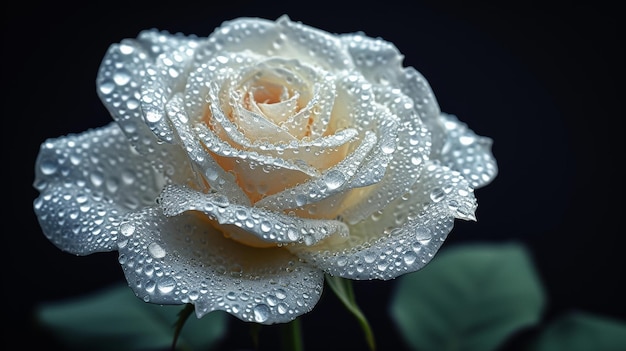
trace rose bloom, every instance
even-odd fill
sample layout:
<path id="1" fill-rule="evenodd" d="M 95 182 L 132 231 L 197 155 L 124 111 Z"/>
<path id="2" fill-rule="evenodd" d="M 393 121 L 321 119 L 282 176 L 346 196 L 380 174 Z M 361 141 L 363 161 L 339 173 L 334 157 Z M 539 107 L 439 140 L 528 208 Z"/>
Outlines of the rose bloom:
<path id="1" fill-rule="evenodd" d="M 225 23 L 206 38 L 149 30 L 108 48 L 97 77 L 97 93 L 115 121 L 103 127 L 44 141 L 37 159 L 35 186 L 40 193 L 33 206 L 45 236 L 60 249 L 78 255 L 118 250 L 120 263 L 131 290 L 144 301 L 159 304 L 193 304 L 198 318 L 214 310 L 224 310 L 242 320 L 266 324 L 287 322 L 313 309 L 323 291 L 324 273 L 353 280 L 390 279 L 418 270 L 429 262 L 452 229 L 455 218 L 473 221 L 477 203 L 473 190 L 490 182 L 498 174 L 489 138 L 478 136 L 452 115 L 442 113 L 427 81 L 415 68 L 402 66 L 403 57 L 394 44 L 359 33 L 336 35 L 281 17 L 275 21 L 243 17 Z"/>

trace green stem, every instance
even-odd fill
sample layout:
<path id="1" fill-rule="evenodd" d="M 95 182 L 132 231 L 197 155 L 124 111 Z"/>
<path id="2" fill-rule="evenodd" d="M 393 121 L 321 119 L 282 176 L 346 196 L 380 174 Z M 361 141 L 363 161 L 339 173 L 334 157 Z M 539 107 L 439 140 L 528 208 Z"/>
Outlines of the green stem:
<path id="1" fill-rule="evenodd" d="M 347 279 L 326 275 L 325 280 L 344 305 L 357 319 L 365 335 L 366 341 L 371 351 L 376 349 L 373 332 L 367 320 L 357 304 L 352 285 L 352 281 Z"/>
<path id="2" fill-rule="evenodd" d="M 283 349 L 291 351 L 304 351 L 304 347 L 302 337 L 302 333 L 300 319 L 296 317 L 296 319 L 282 326 L 283 338 Z"/>
<path id="3" fill-rule="evenodd" d="M 178 313 L 178 319 L 175 325 L 175 330 L 173 339 L 171 347 L 171 351 L 176 349 L 176 344 L 181 331 L 185 323 L 188 318 L 192 313 L 195 307 L 191 304 L 186 304 L 184 308 Z"/>

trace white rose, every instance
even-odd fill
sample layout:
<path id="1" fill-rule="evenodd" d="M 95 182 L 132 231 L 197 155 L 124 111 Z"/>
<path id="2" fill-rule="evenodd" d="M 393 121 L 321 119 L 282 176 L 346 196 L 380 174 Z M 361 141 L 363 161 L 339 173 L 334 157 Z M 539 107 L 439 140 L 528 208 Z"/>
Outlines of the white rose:
<path id="1" fill-rule="evenodd" d="M 35 187 L 42 193 L 33 203 L 45 236 L 61 249 L 79 255 L 119 250 L 119 260 L 131 288 L 142 300 L 159 304 L 193 303 L 198 317 L 215 310 L 225 310 L 241 319 L 266 324 L 287 322 L 311 310 L 320 298 L 325 273 L 350 279 L 390 279 L 419 269 L 430 261 L 452 228 L 455 218 L 473 220 L 477 204 L 472 190 L 490 182 L 497 172 L 490 139 L 476 135 L 452 115 L 442 114 L 427 82 L 414 68 L 402 66 L 403 57 L 392 43 L 358 34 L 334 35 L 290 20 L 286 15 L 274 21 L 246 17 L 226 22 L 207 38 L 149 30 L 109 47 L 97 77 L 98 94 L 116 122 L 101 128 L 45 141 L 37 158 Z"/>

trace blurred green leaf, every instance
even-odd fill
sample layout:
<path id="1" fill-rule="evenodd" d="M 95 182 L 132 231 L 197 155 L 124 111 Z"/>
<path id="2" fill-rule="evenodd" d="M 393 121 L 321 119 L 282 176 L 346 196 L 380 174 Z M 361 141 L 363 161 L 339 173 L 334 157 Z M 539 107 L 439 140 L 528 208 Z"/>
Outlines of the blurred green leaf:
<path id="1" fill-rule="evenodd" d="M 514 244 L 473 244 L 454 247 L 440 251 L 423 270 L 399 277 L 390 307 L 391 316 L 408 344 L 415 350 L 495 351 L 513 332 L 534 325 L 540 320 L 545 303 L 545 295 L 530 259 L 522 245 Z"/>
<path id="2" fill-rule="evenodd" d="M 578 312 L 568 314 L 553 321 L 544 328 L 534 343 L 530 350 L 535 351 L 586 351 L 590 350 L 599 351 L 619 351 L 626 350 L 626 323 L 611 319 Z"/>
<path id="3" fill-rule="evenodd" d="M 164 306 L 145 302 L 137 298 L 128 286 L 124 285 L 110 288 L 89 296 L 73 300 L 42 305 L 37 311 L 37 318 L 41 325 L 70 350 L 169 350 L 172 344 L 178 313 L 185 307 L 181 305 L 168 305 Z M 226 331 L 227 315 L 219 310 L 206 315 L 200 319 L 193 317 L 186 322 L 177 342 L 177 350 L 205 350 L 220 340 Z"/>

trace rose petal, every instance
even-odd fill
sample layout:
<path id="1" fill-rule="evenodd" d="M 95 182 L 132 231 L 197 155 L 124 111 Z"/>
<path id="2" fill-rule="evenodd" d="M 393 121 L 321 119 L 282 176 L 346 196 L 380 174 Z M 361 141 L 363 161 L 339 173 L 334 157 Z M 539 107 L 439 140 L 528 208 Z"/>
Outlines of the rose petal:
<path id="1" fill-rule="evenodd" d="M 157 138 L 146 125 L 140 108 L 141 94 L 141 87 L 146 63 L 150 58 L 148 54 L 136 40 L 126 39 L 119 44 L 114 44 L 110 46 L 100 66 L 96 81 L 98 94 L 102 102 L 130 140 L 140 153 L 149 153 L 148 146 L 156 143 Z"/>
<path id="2" fill-rule="evenodd" d="M 212 33 L 207 43 L 202 46 L 200 60 L 204 60 L 221 52 L 235 52 L 248 51 L 269 57 L 276 56 L 299 59 L 305 62 L 310 62 L 325 68 L 335 70 L 343 70 L 349 67 L 351 60 L 350 56 L 342 46 L 339 39 L 327 32 L 296 22 L 291 21 L 287 15 L 283 15 L 274 22 L 259 18 L 239 18 L 225 22 Z"/>
<path id="3" fill-rule="evenodd" d="M 422 74 L 412 67 L 402 68 L 403 56 L 394 44 L 378 38 L 367 37 L 361 33 L 344 35 L 341 37 L 348 48 L 355 64 L 367 79 L 385 86 L 400 88 L 403 93 L 413 100 L 413 107 L 418 116 L 431 132 L 432 136 L 433 150 L 440 149 L 445 134 L 438 120 L 440 109 L 432 89 Z"/>
<path id="4" fill-rule="evenodd" d="M 382 86 L 376 86 L 374 90 L 375 99 L 395 113 L 395 117 L 399 119 L 392 135 L 397 144 L 383 143 L 380 147 L 388 149 L 385 153 L 391 156 L 387 163 L 383 179 L 372 186 L 354 189 L 350 194 L 350 199 L 346 200 L 346 210 L 341 214 L 348 223 L 355 223 L 369 216 L 376 211 L 387 206 L 392 201 L 406 192 L 417 180 L 422 170 L 430 152 L 430 136 L 427 129 L 422 125 L 421 121 L 415 114 L 413 101 L 397 90 Z M 390 134 L 385 129 L 383 133 Z"/>
<path id="5" fill-rule="evenodd" d="M 165 180 L 161 174 L 157 173 L 148 160 L 135 152 L 120 129 L 114 122 L 107 126 L 82 133 L 48 140 L 42 144 L 36 163 L 34 186 L 39 190 L 40 195 L 33 204 L 40 224 L 46 237 L 62 250 L 81 255 L 86 255 L 94 252 L 111 251 L 115 249 L 115 241 L 118 234 L 117 226 L 122 215 L 137 208 L 148 205 L 153 205 Z"/>
<path id="6" fill-rule="evenodd" d="M 280 29 L 282 35 L 277 43 L 281 56 L 291 57 L 319 65 L 330 71 L 342 71 L 349 68 L 352 62 L 348 52 L 343 46 L 339 38 L 325 31 L 297 22 L 292 22 L 286 14 L 276 20 L 276 24 Z"/>
<path id="7" fill-rule="evenodd" d="M 224 170 L 202 146 L 188 124 L 189 119 L 184 109 L 182 93 L 178 93 L 171 98 L 166 107 L 169 121 L 171 122 L 177 133 L 178 142 L 185 148 L 189 157 L 195 166 L 204 177 L 204 179 L 212 189 L 219 191 L 228 196 L 235 203 L 250 205 L 250 201 L 237 184 L 234 176 Z M 200 189 L 202 184 L 196 184 Z"/>
<path id="8" fill-rule="evenodd" d="M 196 35 L 191 35 L 187 36 L 180 33 L 173 34 L 166 31 L 160 31 L 153 29 L 149 29 L 140 32 L 136 40 L 142 47 L 152 60 L 156 60 L 159 56 L 172 58 L 173 62 L 166 65 L 174 67 L 178 70 L 183 65 L 184 59 L 174 58 L 174 55 L 181 54 L 185 56 L 190 56 L 198 43 L 199 39 Z"/>
<path id="9" fill-rule="evenodd" d="M 445 132 L 439 120 L 440 108 L 432 89 L 424 76 L 413 67 L 408 67 L 399 73 L 398 78 L 399 86 L 403 93 L 414 101 L 414 108 L 422 122 L 428 129 L 431 135 L 431 141 L 432 145 L 431 150 L 440 150 L 445 139 Z"/>
<path id="10" fill-rule="evenodd" d="M 256 202 L 265 196 L 270 195 L 299 183 L 307 181 L 310 177 L 320 175 L 318 170 L 304 163 L 297 163 L 290 160 L 234 149 L 229 144 L 222 142 L 204 125 L 197 125 L 195 130 L 197 138 L 202 141 L 204 147 L 212 153 L 212 157 L 229 173 L 233 174 L 237 183 L 252 202 Z"/>
<path id="11" fill-rule="evenodd" d="M 475 221 L 474 212 L 477 206 L 472 187 L 459 173 L 437 163 L 429 162 L 423 176 L 408 193 L 392 202 L 380 212 L 374 214 L 369 218 L 350 226 L 350 236 L 346 238 L 331 237 L 312 247 L 288 247 L 291 252 L 330 274 L 350 279 L 392 279 L 403 274 L 418 270 L 428 263 L 452 229 L 455 218 Z"/>
<path id="12" fill-rule="evenodd" d="M 313 203 L 317 202 L 329 196 L 345 190 L 349 180 L 353 175 L 364 159 L 375 145 L 377 138 L 373 132 L 369 132 L 365 134 L 362 142 L 356 150 L 335 166 L 324 172 L 321 176 L 287 189 L 275 194 L 265 197 L 257 202 L 254 206 L 265 208 L 276 211 L 301 207 Z"/>
<path id="13" fill-rule="evenodd" d="M 141 88 L 141 106 L 145 122 L 148 126 L 159 139 L 170 143 L 174 141 L 173 131 L 165 116 L 165 105 L 172 94 L 183 90 L 186 84 L 187 74 L 197 43 L 193 37 L 185 37 L 179 34 L 175 36 L 171 35 L 167 32 L 145 31 L 140 34 L 139 40 L 145 42 L 151 52 L 156 56 L 152 62 L 146 62 L 144 69 L 145 73 L 143 84 Z"/>
<path id="14" fill-rule="evenodd" d="M 402 71 L 402 62 L 404 57 L 392 43 L 381 39 L 368 37 L 362 33 L 340 35 L 340 37 L 343 43 L 348 49 L 359 72 L 370 82 L 385 85 L 396 86 L 398 73 Z"/>
<path id="15" fill-rule="evenodd" d="M 119 245 L 119 260 L 130 286 L 138 297 L 147 302 L 162 304 L 195 304 L 196 315 L 200 317 L 214 310 L 224 310 L 244 321 L 268 324 L 288 322 L 311 310 L 319 299 L 323 288 L 323 276 L 321 272 L 308 265 L 281 248 L 261 249 L 249 247 L 227 239 L 199 216 L 191 212 L 173 217 L 164 217 L 157 208 L 146 208 L 139 212 L 130 214 L 120 226 Z"/>
<path id="16" fill-rule="evenodd" d="M 281 58 L 272 58 L 258 57 L 251 54 L 224 53 L 208 62 L 198 63 L 196 68 L 192 71 L 186 94 L 194 114 L 204 115 L 206 100 L 211 104 L 211 118 L 215 119 L 218 125 L 212 125 L 219 135 L 224 134 L 236 144 L 249 147 L 259 140 L 266 143 L 288 142 L 295 138 L 301 139 L 305 137 L 313 139 L 328 133 L 330 114 L 335 94 L 334 84 L 328 72 L 302 63 L 298 61 Z M 296 103 L 290 110 L 297 108 L 297 112 L 281 116 L 270 111 L 269 105 L 277 108 L 280 103 L 264 104 L 256 99 L 264 99 L 260 94 L 257 98 L 249 98 L 253 91 L 261 91 L 263 87 L 270 89 L 273 85 L 282 87 L 292 92 L 290 96 L 298 96 Z M 282 102 L 292 101 L 288 99 Z"/>
<path id="17" fill-rule="evenodd" d="M 302 243 L 306 245 L 311 245 L 330 235 L 348 236 L 348 228 L 344 223 L 334 220 L 319 220 L 300 218 L 259 208 L 231 204 L 226 196 L 218 193 L 205 194 L 186 188 L 174 186 L 166 186 L 158 199 L 166 216 L 174 216 L 187 211 L 199 211 L 205 213 L 212 219 L 217 220 L 219 224 L 233 225 L 243 229 L 267 243 Z"/>
<path id="18" fill-rule="evenodd" d="M 337 94 L 332 113 L 331 122 L 337 123 L 339 128 L 343 127 L 342 123 L 347 123 L 363 134 L 363 142 L 342 161 L 325 171 L 321 178 L 314 179 L 265 198 L 255 205 L 276 210 L 293 209 L 297 208 L 305 212 L 312 212 L 306 206 L 322 201 L 329 197 L 357 186 L 366 186 L 377 182 L 384 176 L 385 170 L 380 165 L 386 165 L 396 148 L 397 130 L 398 126 L 397 119 L 385 106 L 376 102 L 373 86 L 355 72 L 348 72 L 337 79 Z M 332 210 L 331 214 L 336 214 L 338 209 L 338 200 L 343 200 L 346 194 L 341 194 L 340 198 L 325 203 L 325 210 Z M 317 216 L 328 214 L 328 211 L 319 211 L 321 207 L 316 205 Z M 340 178 L 342 183 L 338 184 Z M 365 193 L 371 191 L 367 189 Z M 376 161 L 377 165 L 373 166 Z"/>
<path id="19" fill-rule="evenodd" d="M 445 142 L 441 150 L 440 158 L 442 163 L 459 172 L 468 179 L 474 188 L 478 188 L 486 185 L 494 179 L 498 172 L 497 164 L 491 150 L 493 140 L 487 137 L 478 136 L 463 123 L 458 120 L 456 116 L 442 113 L 440 117 L 445 129 L 446 135 Z"/>
<path id="20" fill-rule="evenodd" d="M 172 34 L 166 31 L 147 30 L 140 33 L 137 40 L 142 43 L 153 59 L 156 70 L 150 73 L 166 87 L 166 94 L 171 95 L 176 92 L 181 92 L 186 84 L 187 76 L 191 61 L 199 44 L 200 39 L 194 35 L 186 36 L 180 33 Z"/>

